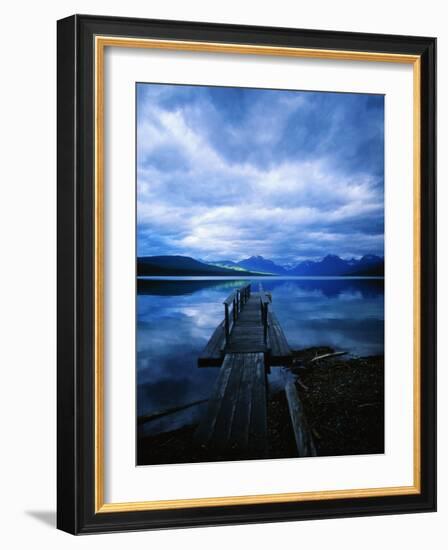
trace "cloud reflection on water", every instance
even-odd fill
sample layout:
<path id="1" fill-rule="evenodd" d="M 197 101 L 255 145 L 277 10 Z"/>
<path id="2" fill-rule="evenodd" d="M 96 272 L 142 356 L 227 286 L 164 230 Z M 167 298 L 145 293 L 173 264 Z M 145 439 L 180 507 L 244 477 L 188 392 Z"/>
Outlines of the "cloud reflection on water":
<path id="1" fill-rule="evenodd" d="M 223 301 L 232 290 L 248 282 L 243 280 L 147 280 L 138 282 L 137 311 L 137 411 L 140 415 L 209 397 L 218 372 L 217 368 L 197 368 L 197 358 L 217 325 L 223 318 Z M 291 347 L 298 348 L 326 345 L 361 356 L 384 353 L 384 280 L 369 279 L 272 279 L 264 278 L 263 289 L 272 293 L 273 300 L 272 307 L 280 321 Z M 172 429 L 180 424 L 194 421 L 199 410 L 189 409 L 182 413 L 168 416 L 162 422 L 146 424 L 145 431 Z M 256 280 L 252 288 L 259 287 Z"/>

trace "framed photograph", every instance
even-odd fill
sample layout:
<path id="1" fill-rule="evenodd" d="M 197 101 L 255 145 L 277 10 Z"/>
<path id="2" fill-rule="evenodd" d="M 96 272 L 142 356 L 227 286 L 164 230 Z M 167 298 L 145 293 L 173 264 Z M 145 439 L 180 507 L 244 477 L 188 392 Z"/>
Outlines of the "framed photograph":
<path id="1" fill-rule="evenodd" d="M 75 15 L 58 22 L 58 528 L 73 534 L 431 511 L 436 507 L 435 430 L 436 249 L 435 242 L 435 92 L 436 40 L 432 38 Z"/>

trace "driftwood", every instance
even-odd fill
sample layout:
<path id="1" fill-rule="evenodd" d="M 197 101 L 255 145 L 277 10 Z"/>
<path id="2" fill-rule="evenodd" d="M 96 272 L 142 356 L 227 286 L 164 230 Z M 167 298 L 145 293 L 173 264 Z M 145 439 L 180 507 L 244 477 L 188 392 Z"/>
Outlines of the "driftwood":
<path id="1" fill-rule="evenodd" d="M 322 359 L 326 359 L 331 357 L 342 356 L 340 355 L 345 355 L 349 352 L 345 351 L 339 351 L 337 352 L 328 353 L 321 355 L 317 356 L 310 360 L 310 363 L 318 361 Z"/>
<path id="2" fill-rule="evenodd" d="M 294 436 L 299 457 L 303 457 L 316 456 L 316 450 L 314 444 L 312 435 L 305 417 L 304 410 L 295 386 L 294 382 L 290 381 L 286 385 L 285 390 Z"/>
<path id="3" fill-rule="evenodd" d="M 153 420 L 175 413 L 180 411 L 206 402 L 209 399 L 201 399 L 203 400 L 198 400 L 187 404 L 175 407 L 140 416 L 137 419 L 138 424 L 140 425 Z"/>
<path id="4" fill-rule="evenodd" d="M 307 386 L 298 378 L 297 377 L 296 381 L 299 386 L 300 384 L 300 386 L 303 390 L 307 391 L 309 390 L 308 386 Z"/>
<path id="5" fill-rule="evenodd" d="M 359 408 L 368 407 L 373 407 L 378 406 L 382 403 L 378 402 L 374 402 L 370 403 L 366 403 L 360 404 L 358 406 Z"/>

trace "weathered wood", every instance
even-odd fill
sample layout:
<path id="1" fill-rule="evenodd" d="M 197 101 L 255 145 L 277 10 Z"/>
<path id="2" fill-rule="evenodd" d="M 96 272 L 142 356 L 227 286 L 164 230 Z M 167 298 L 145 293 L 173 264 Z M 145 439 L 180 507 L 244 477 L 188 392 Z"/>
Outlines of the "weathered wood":
<path id="1" fill-rule="evenodd" d="M 219 375 L 210 398 L 206 413 L 203 417 L 196 431 L 196 440 L 202 445 L 206 445 L 210 439 L 214 431 L 217 417 L 221 407 L 223 398 L 228 384 L 231 372 L 232 361 L 231 357 L 226 357 L 221 367 Z"/>
<path id="2" fill-rule="evenodd" d="M 174 413 L 179 412 L 188 408 L 204 403 L 208 401 L 208 399 L 203 399 L 195 401 L 190 403 L 179 406 L 169 408 L 144 415 L 138 416 L 137 421 L 138 425 L 141 425 L 150 421 L 152 421 Z"/>
<path id="3" fill-rule="evenodd" d="M 224 452 L 244 456 L 263 456 L 267 440 L 266 397 L 266 381 L 264 373 L 264 364 L 263 353 L 250 353 L 236 354 L 228 353 L 225 358 L 206 412 L 196 432 L 196 439 L 202 448 L 207 449 L 214 453 Z"/>
<path id="4" fill-rule="evenodd" d="M 251 285 L 247 284 L 240 288 L 238 291 L 240 298 L 241 305 L 240 310 L 242 309 L 242 308 L 248 300 L 250 296 L 251 289 Z"/>
<path id="5" fill-rule="evenodd" d="M 316 456 L 316 451 L 313 440 L 312 435 L 307 423 L 303 407 L 296 389 L 294 382 L 290 381 L 286 384 L 285 390 L 292 426 L 298 454 L 299 457 L 303 457 Z"/>
<path id="6" fill-rule="evenodd" d="M 196 431 L 196 440 L 207 456 L 256 457 L 266 456 L 267 442 L 267 384 L 266 369 L 271 365 L 285 365 L 292 361 L 292 354 L 282 329 L 275 315 L 269 309 L 269 305 L 272 301 L 271 295 L 264 292 L 261 284 L 259 293 L 252 293 L 250 284 L 239 289 L 224 301 L 225 315 L 224 320 L 214 332 L 199 360 L 199 365 L 206 365 L 209 358 L 211 364 L 219 364 L 219 359 L 224 360 L 205 413 Z M 287 388 L 288 405 L 293 423 L 296 440 L 298 442 L 299 456 L 311 456 L 315 451 L 311 437 L 304 430 L 305 421 L 295 387 Z"/>
<path id="7" fill-rule="evenodd" d="M 251 407 L 252 395 L 251 396 L 254 372 L 253 365 L 249 358 L 253 354 L 243 354 L 241 361 L 242 362 L 240 370 L 242 372 L 235 407 L 229 438 L 230 447 L 235 450 L 239 449 L 242 450 L 246 449 L 248 445 Z"/>
<path id="8" fill-rule="evenodd" d="M 260 304 L 261 317 L 261 321 L 263 326 L 263 340 L 265 345 L 267 346 L 268 340 L 268 329 L 269 319 L 268 315 L 269 309 L 269 305 L 271 302 L 271 296 L 264 292 L 262 284 L 260 282 L 259 286 Z"/>
<path id="9" fill-rule="evenodd" d="M 268 431 L 267 422 L 267 383 L 266 372 L 264 364 L 264 359 L 261 354 L 257 354 L 254 363 L 254 376 L 252 388 L 252 399 L 250 427 L 251 431 L 251 446 L 254 453 L 258 453 L 262 456 L 266 455 L 267 451 L 267 435 Z"/>
<path id="10" fill-rule="evenodd" d="M 230 369 L 230 377 L 217 414 L 214 429 L 210 434 L 207 444 L 215 451 L 227 449 L 231 447 L 230 440 L 230 435 L 237 405 L 241 381 L 244 371 L 243 357 L 236 354 L 230 354 L 225 357 L 224 363 L 229 357 Z"/>
<path id="11" fill-rule="evenodd" d="M 238 316 L 238 303 L 237 294 L 235 294 L 233 301 L 233 320 L 234 322 L 237 320 Z"/>
<path id="12" fill-rule="evenodd" d="M 199 366 L 215 366 L 221 364 L 225 353 L 257 353 L 262 352 L 267 356 L 265 361 L 268 366 L 289 364 L 293 359 L 292 354 L 282 329 L 276 317 L 269 308 L 271 297 L 261 289 L 260 293 L 251 293 L 251 285 L 246 285 L 230 295 L 224 302 L 225 312 L 222 331 L 215 332 L 198 360 Z M 206 363 L 209 356 L 210 362 Z"/>
<path id="13" fill-rule="evenodd" d="M 252 352 L 266 352 L 266 346 L 263 337 L 263 326 L 261 322 L 261 314 L 258 306 L 259 300 L 259 295 L 253 293 L 242 310 L 232 329 L 229 339 L 224 351 L 233 353 Z"/>
<path id="14" fill-rule="evenodd" d="M 226 345 L 229 341 L 230 335 L 230 324 L 229 307 L 227 303 L 225 303 L 225 316 L 224 321 L 225 337 Z"/>
<path id="15" fill-rule="evenodd" d="M 234 290 L 223 302 L 223 304 L 226 304 L 230 306 L 233 302 L 235 297 L 236 292 Z"/>
<path id="16" fill-rule="evenodd" d="M 198 366 L 221 366 L 223 359 L 222 351 L 225 345 L 225 332 L 224 321 L 222 321 L 215 330 L 212 335 L 206 346 L 198 358 Z"/>
<path id="17" fill-rule="evenodd" d="M 346 355 L 349 352 L 345 351 L 337 351 L 339 352 L 335 352 L 323 354 L 315 357 L 310 360 L 310 363 L 315 362 L 320 360 L 338 356 Z"/>
<path id="18" fill-rule="evenodd" d="M 270 349 L 270 355 L 269 360 L 271 365 L 286 365 L 291 363 L 293 359 L 293 356 L 285 335 L 281 326 L 274 312 L 270 311 L 268 314 L 268 338 L 267 342 Z"/>

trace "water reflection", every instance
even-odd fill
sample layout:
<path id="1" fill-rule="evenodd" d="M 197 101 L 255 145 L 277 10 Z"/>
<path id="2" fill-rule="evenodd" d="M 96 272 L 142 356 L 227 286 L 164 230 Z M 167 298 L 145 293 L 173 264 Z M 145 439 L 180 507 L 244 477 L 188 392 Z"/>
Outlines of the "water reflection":
<path id="1" fill-rule="evenodd" d="M 210 280 L 197 278 L 193 279 L 147 279 L 138 281 L 137 310 L 137 414 L 142 415 L 209 397 L 217 374 L 217 368 L 197 368 L 197 358 L 216 326 L 223 318 L 223 301 L 233 289 L 245 284 L 247 280 L 230 279 L 226 278 Z M 327 345 L 359 356 L 384 353 L 384 283 L 382 279 L 347 279 L 341 278 L 311 279 L 265 278 L 261 279 L 264 289 L 272 293 L 273 301 L 272 307 L 280 321 L 291 347 L 298 348 Z M 200 413 L 200 406 L 144 424 L 144 433 L 151 433 L 179 427 L 196 419 Z M 278 370 L 273 377 L 273 383 L 284 375 Z M 259 280 L 252 280 L 253 288 L 257 289 Z"/>

